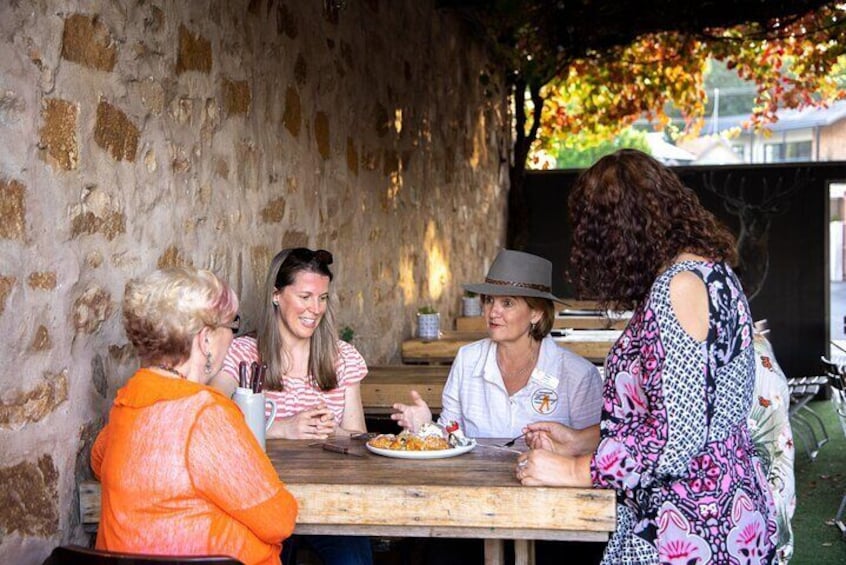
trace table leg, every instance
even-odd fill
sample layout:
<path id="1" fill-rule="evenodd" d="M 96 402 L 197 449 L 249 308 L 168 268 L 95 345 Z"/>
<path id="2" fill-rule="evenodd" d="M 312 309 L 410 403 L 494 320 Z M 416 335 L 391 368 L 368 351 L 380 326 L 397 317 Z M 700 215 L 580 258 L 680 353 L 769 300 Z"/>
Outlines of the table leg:
<path id="1" fill-rule="evenodd" d="M 535 544 L 534 540 L 526 539 L 518 539 L 514 541 L 514 550 L 515 556 L 514 561 L 515 565 L 534 565 L 535 561 Z"/>
<path id="2" fill-rule="evenodd" d="M 502 539 L 484 539 L 484 561 L 485 565 L 504 565 L 504 543 Z"/>

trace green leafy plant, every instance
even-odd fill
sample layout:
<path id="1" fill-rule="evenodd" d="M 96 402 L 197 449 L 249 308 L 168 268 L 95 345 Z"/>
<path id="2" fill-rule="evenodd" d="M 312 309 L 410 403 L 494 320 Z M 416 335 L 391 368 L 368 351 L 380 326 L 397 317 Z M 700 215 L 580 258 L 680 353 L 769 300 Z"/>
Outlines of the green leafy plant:
<path id="1" fill-rule="evenodd" d="M 351 343 L 354 337 L 354 331 L 349 325 L 345 325 L 340 329 L 339 334 L 340 339 L 348 343 Z"/>
<path id="2" fill-rule="evenodd" d="M 433 307 L 429 305 L 424 305 L 426 306 L 422 306 L 418 309 L 418 313 L 422 315 L 431 314 L 437 314 L 437 312 Z"/>
<path id="3" fill-rule="evenodd" d="M 469 290 L 465 290 L 464 292 L 464 296 L 468 298 L 473 298 L 478 296 L 478 293 Z"/>

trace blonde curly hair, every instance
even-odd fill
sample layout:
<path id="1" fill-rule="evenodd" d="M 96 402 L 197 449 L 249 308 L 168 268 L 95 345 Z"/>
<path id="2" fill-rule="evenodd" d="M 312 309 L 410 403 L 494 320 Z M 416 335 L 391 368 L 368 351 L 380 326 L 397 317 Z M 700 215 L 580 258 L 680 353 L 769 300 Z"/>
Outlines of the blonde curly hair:
<path id="1" fill-rule="evenodd" d="M 125 332 L 144 365 L 157 364 L 172 366 L 179 364 L 189 357 L 193 338 L 205 327 L 218 327 L 234 317 L 239 307 L 237 295 L 227 284 L 210 271 L 186 267 L 176 267 L 155 271 L 145 276 L 131 280 L 126 284 L 122 307 Z"/>

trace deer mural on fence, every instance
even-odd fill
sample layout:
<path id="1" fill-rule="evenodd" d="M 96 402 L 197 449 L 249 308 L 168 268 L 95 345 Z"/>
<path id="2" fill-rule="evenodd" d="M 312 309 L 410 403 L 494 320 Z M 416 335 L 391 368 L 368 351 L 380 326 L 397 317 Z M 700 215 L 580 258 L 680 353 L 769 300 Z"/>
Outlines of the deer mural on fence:
<path id="1" fill-rule="evenodd" d="M 703 177 L 703 188 L 719 197 L 726 211 L 738 218 L 737 248 L 739 259 L 738 272 L 748 299 L 751 301 L 760 291 L 767 277 L 770 262 L 769 251 L 769 237 L 772 219 L 786 211 L 792 198 L 796 193 L 809 184 L 811 174 L 808 168 L 796 168 L 792 180 L 780 175 L 772 185 L 769 177 L 762 177 L 760 190 L 748 190 L 747 183 L 748 177 L 744 175 L 737 179 L 730 172 L 726 175 L 721 187 L 717 185 L 713 171 Z"/>

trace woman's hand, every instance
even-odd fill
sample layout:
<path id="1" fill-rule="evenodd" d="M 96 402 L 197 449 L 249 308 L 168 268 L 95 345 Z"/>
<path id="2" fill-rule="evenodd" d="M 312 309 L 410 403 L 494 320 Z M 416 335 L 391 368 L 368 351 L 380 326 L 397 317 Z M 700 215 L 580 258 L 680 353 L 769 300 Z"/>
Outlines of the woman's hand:
<path id="1" fill-rule="evenodd" d="M 550 451 L 541 449 L 534 449 L 520 455 L 515 470 L 515 477 L 525 486 L 553 486 L 586 487 L 591 486 L 590 465 L 590 456 L 572 457 L 556 454 Z"/>
<path id="2" fill-rule="evenodd" d="M 598 444 L 599 438 L 599 426 L 595 425 L 581 430 L 574 429 L 555 422 L 538 422 L 525 426 L 524 431 L 526 435 L 526 442 L 532 449 L 544 449 L 560 455 L 573 457 L 593 452 Z"/>
<path id="3" fill-rule="evenodd" d="M 412 404 L 395 403 L 392 408 L 396 411 L 391 415 L 391 419 L 396 421 L 402 427 L 407 429 L 412 432 L 418 431 L 422 425 L 432 421 L 432 415 L 428 406 L 416 390 L 410 392 Z"/>
<path id="4" fill-rule="evenodd" d="M 279 419 L 273 424 L 268 432 L 268 438 L 303 439 L 325 439 L 335 431 L 335 423 L 333 413 L 324 405 L 317 408 L 303 411 L 291 417 Z"/>

